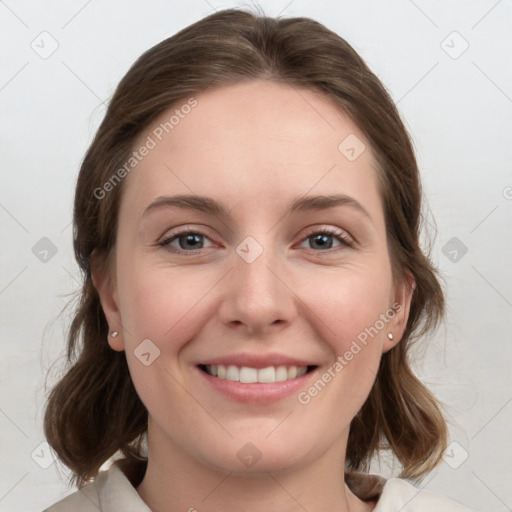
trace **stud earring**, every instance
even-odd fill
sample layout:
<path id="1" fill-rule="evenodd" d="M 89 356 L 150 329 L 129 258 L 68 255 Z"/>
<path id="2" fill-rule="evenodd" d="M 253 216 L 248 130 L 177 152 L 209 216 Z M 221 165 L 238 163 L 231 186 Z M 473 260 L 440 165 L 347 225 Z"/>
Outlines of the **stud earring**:
<path id="1" fill-rule="evenodd" d="M 393 340 L 394 338 L 394 337 L 393 333 L 389 332 L 388 334 L 387 332 L 387 336 L 389 340 Z"/>
<path id="2" fill-rule="evenodd" d="M 110 336 L 110 337 L 114 338 L 118 336 L 119 332 L 118 334 L 118 331 L 114 331 L 109 334 Z"/>

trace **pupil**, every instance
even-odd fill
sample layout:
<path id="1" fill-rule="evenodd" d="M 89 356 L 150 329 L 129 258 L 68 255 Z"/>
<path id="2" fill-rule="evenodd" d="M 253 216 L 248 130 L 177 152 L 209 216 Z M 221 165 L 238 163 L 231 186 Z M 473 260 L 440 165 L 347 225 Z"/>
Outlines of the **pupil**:
<path id="1" fill-rule="evenodd" d="M 189 244 L 189 242 L 192 246 L 192 248 L 196 248 L 194 246 L 194 242 L 198 242 L 201 235 L 195 234 L 190 234 L 183 237 L 181 237 L 185 239 L 185 244 Z M 182 245 L 182 248 L 186 248 L 187 247 L 183 247 L 183 244 L 179 244 Z"/>
<path id="2" fill-rule="evenodd" d="M 322 241 L 324 242 L 320 241 L 320 248 L 328 246 L 328 248 L 331 248 L 332 244 L 327 243 L 326 240 L 332 235 L 326 234 L 322 234 L 314 237 L 315 242 L 316 244 L 318 240 L 324 240 Z"/>

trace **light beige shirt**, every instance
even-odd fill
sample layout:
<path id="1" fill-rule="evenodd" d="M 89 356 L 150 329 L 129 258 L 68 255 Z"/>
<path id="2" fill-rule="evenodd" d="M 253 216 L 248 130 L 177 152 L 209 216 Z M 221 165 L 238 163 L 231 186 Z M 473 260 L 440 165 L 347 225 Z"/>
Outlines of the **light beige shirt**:
<path id="1" fill-rule="evenodd" d="M 42 512 L 152 512 L 138 494 L 134 485 L 138 485 L 140 479 L 136 478 L 137 470 L 124 463 L 117 461 L 111 465 L 108 471 L 101 471 L 93 482 L 88 484 Z M 373 512 L 472 512 L 471 510 L 453 501 L 434 493 L 416 488 L 405 480 L 397 478 L 385 479 L 379 476 L 360 473 L 346 473 L 346 483 L 354 494 L 363 500 L 379 499 Z"/>

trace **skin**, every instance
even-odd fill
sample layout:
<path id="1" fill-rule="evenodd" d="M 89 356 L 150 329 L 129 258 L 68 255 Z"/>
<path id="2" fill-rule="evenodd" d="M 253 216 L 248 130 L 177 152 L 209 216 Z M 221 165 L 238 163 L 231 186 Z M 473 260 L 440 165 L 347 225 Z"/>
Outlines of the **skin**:
<path id="1" fill-rule="evenodd" d="M 343 470 L 349 425 L 370 392 L 382 354 L 400 341 L 409 313 L 411 283 L 395 283 L 392 276 L 381 197 L 378 190 L 375 160 L 369 142 L 355 124 L 327 98 L 314 92 L 260 79 L 213 89 L 196 96 L 198 105 L 147 155 L 125 180 L 119 220 L 114 268 L 110 274 L 95 271 L 94 278 L 111 330 L 119 330 L 119 337 L 108 339 L 113 350 L 125 350 L 133 382 L 149 413 L 148 436 L 149 458 L 147 473 L 136 491 L 154 512 L 171 512 L 196 508 L 199 512 L 257 510 L 358 512 L 372 510 L 376 504 L 358 499 L 345 485 Z M 401 311 L 306 405 L 299 403 L 296 393 L 274 403 L 249 404 L 236 402 L 211 388 L 198 374 L 196 365 L 204 359 L 242 352 L 263 354 L 274 352 L 303 358 L 319 365 L 315 378 L 309 380 L 306 389 L 325 372 L 363 330 L 374 324 L 395 303 L 402 305 Z M 203 194 L 225 204 L 229 217 L 173 207 L 155 208 L 144 214 L 146 207 L 162 195 Z M 344 194 L 360 202 L 368 215 L 349 205 L 318 211 L 286 213 L 287 203 L 304 195 Z M 355 134 L 367 147 L 355 161 L 349 161 L 337 147 L 350 134 Z M 174 253 L 157 243 L 187 227 L 205 236 L 188 245 L 186 235 L 170 245 L 184 254 Z M 235 250 L 250 235 L 264 250 L 256 260 L 248 264 Z M 160 355 L 146 367 L 133 352 L 145 338 L 159 348 Z M 241 463 L 236 453 L 249 442 L 256 446 L 262 458 L 250 468 Z M 321 247 L 314 236 L 322 227 L 342 231 L 353 247 L 347 246 L 334 235 Z M 141 145 L 157 124 L 169 119 L 175 105 L 140 136 Z"/>

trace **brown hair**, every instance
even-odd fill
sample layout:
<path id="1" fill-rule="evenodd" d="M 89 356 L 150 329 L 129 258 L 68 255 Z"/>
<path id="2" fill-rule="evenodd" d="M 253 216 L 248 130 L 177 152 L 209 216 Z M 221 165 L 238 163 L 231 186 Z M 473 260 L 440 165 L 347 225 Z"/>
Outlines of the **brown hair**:
<path id="1" fill-rule="evenodd" d="M 50 445 L 73 473 L 72 479 L 80 486 L 95 477 L 101 465 L 119 451 L 128 459 L 144 459 L 142 445 L 147 426 L 147 412 L 132 383 L 124 353 L 112 350 L 107 343 L 108 327 L 91 275 L 92 264 L 107 265 L 115 250 L 118 215 L 123 187 L 122 181 L 112 188 L 106 198 L 98 200 L 96 191 L 112 178 L 128 159 L 141 132 L 160 114 L 178 102 L 214 86 L 261 78 L 318 91 L 335 101 L 354 121 L 370 141 L 379 165 L 378 174 L 384 206 L 390 253 L 395 279 L 404 279 L 407 273 L 414 275 L 415 285 L 407 326 L 400 343 L 383 355 L 376 380 L 368 398 L 351 424 L 346 457 L 346 470 L 368 470 L 370 458 L 381 449 L 390 448 L 402 466 L 401 476 L 420 479 L 439 463 L 446 446 L 447 428 L 437 400 L 411 371 L 409 357 L 410 342 L 434 329 L 444 314 L 444 297 L 434 269 L 419 244 L 422 195 L 418 169 L 410 138 L 391 98 L 379 80 L 346 41 L 316 21 L 306 18 L 272 18 L 236 9 L 227 9 L 205 17 L 145 52 L 133 65 L 120 82 L 111 100 L 106 114 L 82 163 L 77 183 L 74 207 L 74 252 L 84 278 L 78 307 L 68 335 L 68 370 L 49 395 L 44 422 L 45 434 Z"/>

